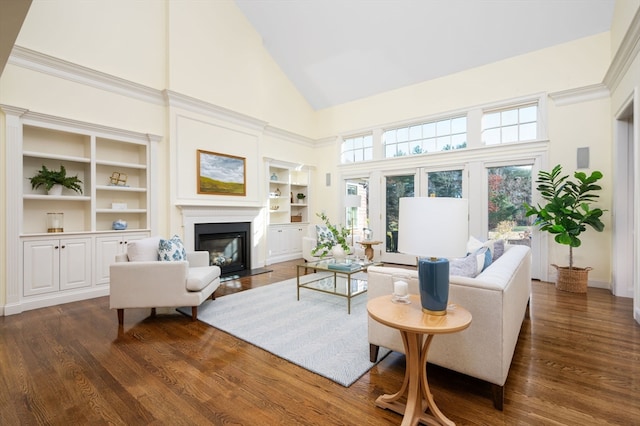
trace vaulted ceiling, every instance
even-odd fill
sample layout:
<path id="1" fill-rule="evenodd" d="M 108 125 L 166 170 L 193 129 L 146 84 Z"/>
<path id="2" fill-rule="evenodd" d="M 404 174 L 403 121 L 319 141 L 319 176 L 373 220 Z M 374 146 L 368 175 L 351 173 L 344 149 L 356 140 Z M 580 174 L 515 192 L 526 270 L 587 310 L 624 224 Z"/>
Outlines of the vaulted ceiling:
<path id="1" fill-rule="evenodd" d="M 261 36 L 265 47 L 296 87 L 315 109 L 321 109 L 446 75 L 610 30 L 615 0 L 235 0 L 238 6 Z"/>

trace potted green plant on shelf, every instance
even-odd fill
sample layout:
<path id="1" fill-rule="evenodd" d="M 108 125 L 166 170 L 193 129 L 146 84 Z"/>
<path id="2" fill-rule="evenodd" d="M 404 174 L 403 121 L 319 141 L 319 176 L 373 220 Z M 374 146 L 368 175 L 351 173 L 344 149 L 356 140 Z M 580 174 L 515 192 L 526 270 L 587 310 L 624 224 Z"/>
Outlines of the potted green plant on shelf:
<path id="1" fill-rule="evenodd" d="M 540 171 L 536 181 L 538 185 L 536 189 L 547 203 L 542 207 L 539 203 L 536 208 L 524 202 L 526 215 L 535 217 L 534 225 L 538 225 L 540 230 L 548 232 L 553 235 L 557 243 L 569 246 L 569 267 L 563 267 L 553 265 L 558 271 L 556 287 L 561 290 L 582 293 L 587 292 L 588 273 L 592 268 L 579 268 L 573 266 L 573 249 L 581 245 L 580 235 L 587 230 L 587 225 L 599 232 L 603 232 L 604 224 L 600 219 L 605 210 L 590 207 L 600 196 L 596 193 L 602 189 L 596 182 L 603 177 L 601 171 L 594 171 L 588 176 L 582 172 L 574 172 L 575 180 L 571 180 L 568 175 L 562 175 L 562 169 L 560 165 L 556 165 L 551 172 Z"/>
<path id="2" fill-rule="evenodd" d="M 67 176 L 65 167 L 61 165 L 59 170 L 50 170 L 44 164 L 42 167 L 33 177 L 29 178 L 32 189 L 36 189 L 44 185 L 45 188 L 48 194 L 52 195 L 61 193 L 63 187 L 67 188 L 82 194 L 82 187 L 79 185 L 83 182 L 76 176 Z M 60 191 L 55 191 L 57 187 Z"/>
<path id="3" fill-rule="evenodd" d="M 306 195 L 302 193 L 297 193 L 296 197 L 297 197 L 299 203 L 304 203 L 304 199 L 306 198 Z"/>
<path id="4" fill-rule="evenodd" d="M 331 253 L 336 259 L 344 258 L 350 252 L 350 248 L 347 243 L 347 239 L 350 234 L 350 230 L 339 225 L 337 226 L 332 225 L 325 213 L 317 213 L 316 215 L 323 221 L 327 229 L 332 235 L 332 236 L 318 234 L 317 238 L 316 247 L 312 249 L 311 254 L 322 258 Z"/>

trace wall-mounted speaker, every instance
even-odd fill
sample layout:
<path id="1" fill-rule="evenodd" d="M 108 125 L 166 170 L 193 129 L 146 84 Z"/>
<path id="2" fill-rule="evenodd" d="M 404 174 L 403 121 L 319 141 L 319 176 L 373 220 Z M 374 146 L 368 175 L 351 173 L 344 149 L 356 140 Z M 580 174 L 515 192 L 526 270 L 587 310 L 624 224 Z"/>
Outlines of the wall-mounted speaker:
<path id="1" fill-rule="evenodd" d="M 577 148 L 577 168 L 580 169 L 589 168 L 589 147 L 584 147 L 580 148 Z"/>

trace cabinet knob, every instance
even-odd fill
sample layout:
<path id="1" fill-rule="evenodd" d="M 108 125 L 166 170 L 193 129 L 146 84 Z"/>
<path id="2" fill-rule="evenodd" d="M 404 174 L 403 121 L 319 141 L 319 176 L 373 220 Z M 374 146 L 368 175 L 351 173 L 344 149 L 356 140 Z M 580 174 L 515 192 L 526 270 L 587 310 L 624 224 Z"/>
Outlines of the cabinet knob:
<path id="1" fill-rule="evenodd" d="M 55 245 L 57 246 L 54 246 L 54 249 L 59 249 L 59 246 Z"/>
<path id="2" fill-rule="evenodd" d="M 67 246 L 64 245 L 60 247 L 62 248 L 63 249 Z"/>

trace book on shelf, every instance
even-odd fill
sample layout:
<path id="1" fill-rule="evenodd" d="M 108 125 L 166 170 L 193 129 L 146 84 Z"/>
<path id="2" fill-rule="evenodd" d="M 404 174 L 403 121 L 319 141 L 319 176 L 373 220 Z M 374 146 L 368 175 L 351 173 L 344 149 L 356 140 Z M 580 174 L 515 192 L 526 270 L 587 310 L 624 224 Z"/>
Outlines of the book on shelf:
<path id="1" fill-rule="evenodd" d="M 327 265 L 328 269 L 336 270 L 341 271 L 353 271 L 361 268 L 363 266 L 359 263 L 351 262 L 348 263 L 344 262 L 336 262 L 334 263 L 330 263 Z"/>

